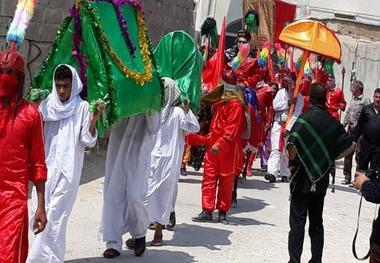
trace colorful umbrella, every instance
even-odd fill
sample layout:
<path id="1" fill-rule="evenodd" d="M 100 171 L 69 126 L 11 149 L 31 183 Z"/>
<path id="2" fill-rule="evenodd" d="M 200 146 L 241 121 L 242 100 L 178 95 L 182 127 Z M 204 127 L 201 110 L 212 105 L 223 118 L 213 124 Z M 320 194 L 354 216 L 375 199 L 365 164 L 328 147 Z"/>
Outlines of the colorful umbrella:
<path id="1" fill-rule="evenodd" d="M 297 97 L 304 73 L 305 64 L 311 52 L 327 57 L 340 63 L 342 51 L 340 43 L 337 37 L 333 31 L 320 22 L 309 20 L 301 20 L 290 24 L 283 29 L 280 35 L 280 41 L 303 50 L 302 60 L 300 70 L 297 77 L 296 87 L 293 93 L 293 97 Z M 291 105 L 286 123 L 288 123 L 294 112 L 295 105 Z"/>

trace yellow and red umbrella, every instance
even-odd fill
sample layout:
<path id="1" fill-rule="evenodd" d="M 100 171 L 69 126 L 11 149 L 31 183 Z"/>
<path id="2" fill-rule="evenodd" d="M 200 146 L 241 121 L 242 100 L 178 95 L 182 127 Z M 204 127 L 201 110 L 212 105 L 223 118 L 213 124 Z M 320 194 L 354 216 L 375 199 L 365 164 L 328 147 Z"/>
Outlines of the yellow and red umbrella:
<path id="1" fill-rule="evenodd" d="M 340 42 L 334 32 L 321 22 L 310 20 L 301 20 L 290 24 L 283 29 L 279 37 L 280 41 L 303 50 L 302 63 L 297 78 L 296 87 L 292 96 L 297 97 L 304 73 L 304 68 L 310 53 L 318 54 L 327 57 L 340 63 L 342 54 Z M 291 105 L 288 116 L 287 124 L 293 114 L 295 105 Z"/>

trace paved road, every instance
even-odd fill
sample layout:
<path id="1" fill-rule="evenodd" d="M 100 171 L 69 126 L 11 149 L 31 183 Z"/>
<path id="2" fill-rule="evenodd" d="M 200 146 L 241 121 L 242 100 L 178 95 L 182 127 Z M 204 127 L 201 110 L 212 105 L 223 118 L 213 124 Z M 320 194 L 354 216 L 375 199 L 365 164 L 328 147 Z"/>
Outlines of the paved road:
<path id="1" fill-rule="evenodd" d="M 270 184 L 265 181 L 261 173 L 255 171 L 255 175 L 244 182 L 240 182 L 238 207 L 230 210 L 229 217 L 231 224 L 223 225 L 216 222 L 208 223 L 193 223 L 190 218 L 200 212 L 200 186 L 202 177 L 200 173 L 194 172 L 185 177 L 181 177 L 176 211 L 177 215 L 177 225 L 174 232 L 164 231 L 164 245 L 160 248 L 153 248 L 149 247 L 143 257 L 139 258 L 134 257 L 131 251 L 125 250 L 119 258 L 112 260 L 106 260 L 101 257 L 104 245 L 98 238 L 98 229 L 100 224 L 104 167 L 104 156 L 92 152 L 86 160 L 81 186 L 73 212 L 70 219 L 67 234 L 66 262 L 74 263 L 97 262 L 156 262 L 181 263 L 200 262 L 204 263 L 213 262 L 268 262 L 272 263 L 287 262 L 288 258 L 287 249 L 287 244 L 289 204 L 289 192 L 287 183 L 280 183 Z M 360 197 L 355 189 L 338 184 L 334 195 L 329 190 L 326 198 L 324 214 L 325 239 L 324 262 L 331 263 L 338 262 L 343 263 L 355 262 L 351 252 L 351 244 L 355 229 L 358 205 Z M 370 232 L 372 219 L 375 213 L 375 205 L 365 203 L 362 213 L 361 224 L 362 229 L 358 240 L 360 255 L 368 248 L 368 237 Z M 307 262 L 310 257 L 310 241 L 306 232 L 304 248 L 303 262 Z M 337 183 L 343 179 L 341 165 L 338 161 L 338 174 Z M 147 241 L 151 240 L 153 236 L 153 231 L 148 231 Z"/>

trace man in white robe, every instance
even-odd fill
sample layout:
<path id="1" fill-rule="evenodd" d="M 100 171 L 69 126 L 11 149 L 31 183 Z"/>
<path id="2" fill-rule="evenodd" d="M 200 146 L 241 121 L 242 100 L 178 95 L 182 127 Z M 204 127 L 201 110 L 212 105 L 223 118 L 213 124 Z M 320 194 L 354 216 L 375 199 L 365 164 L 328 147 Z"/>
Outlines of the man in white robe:
<path id="1" fill-rule="evenodd" d="M 41 104 L 39 108 L 44 122 L 46 164 L 48 169 L 48 177 L 46 185 L 45 198 L 45 203 L 48 223 L 44 232 L 36 237 L 30 251 L 27 262 L 30 263 L 55 263 L 64 262 L 65 249 L 66 243 L 66 230 L 68 219 L 73 207 L 79 187 L 84 159 L 85 147 L 94 147 L 97 140 L 97 132 L 95 126 L 99 114 L 98 110 L 90 115 L 88 102 L 81 99 L 79 95 L 83 87 L 82 83 L 75 69 L 68 65 L 59 65 L 54 72 L 53 88 L 51 93 Z M 35 189 L 32 196 L 33 207 L 35 208 L 37 203 Z"/>
<path id="2" fill-rule="evenodd" d="M 277 93 L 273 101 L 274 119 L 271 131 L 271 152 L 268 160 L 267 173 L 264 178 L 270 182 L 275 182 L 280 170 L 280 175 L 283 182 L 287 182 L 290 176 L 290 172 L 288 168 L 288 158 L 284 150 L 284 146 L 286 143 L 286 137 L 297 119 L 302 112 L 304 102 L 301 94 L 298 94 L 296 99 L 291 98 L 295 82 L 290 76 L 286 76 L 283 81 L 281 89 Z M 288 113 L 289 106 L 295 102 L 295 110 L 288 124 L 284 128 Z"/>
<path id="3" fill-rule="evenodd" d="M 148 210 L 150 223 L 155 223 L 155 234 L 152 243 L 153 246 L 162 246 L 162 228 L 169 223 L 170 214 L 174 209 L 181 166 L 184 149 L 186 133 L 195 133 L 199 132 L 200 128 L 197 118 L 189 108 L 189 104 L 185 101 L 180 108 L 180 90 L 175 81 L 169 78 L 163 78 L 165 89 L 165 104 L 161 114 L 161 125 L 155 137 L 156 144 L 152 152 L 151 169 L 148 181 L 148 190 L 146 203 Z"/>
<path id="4" fill-rule="evenodd" d="M 147 209 L 144 204 L 147 191 L 147 182 L 150 172 L 151 156 L 151 152 L 155 144 L 153 136 L 158 130 L 160 125 L 160 116 L 158 112 L 148 113 L 126 118 L 122 120 L 112 128 L 107 151 L 103 199 L 103 206 L 102 219 L 100 231 L 104 242 L 106 242 L 106 249 L 103 253 L 104 258 L 113 258 L 119 256 L 122 249 L 123 240 L 122 236 L 129 232 L 132 237 L 126 245 L 130 248 L 134 248 L 135 256 L 141 256 L 145 250 L 145 239 L 146 233 L 149 223 L 149 217 Z"/>

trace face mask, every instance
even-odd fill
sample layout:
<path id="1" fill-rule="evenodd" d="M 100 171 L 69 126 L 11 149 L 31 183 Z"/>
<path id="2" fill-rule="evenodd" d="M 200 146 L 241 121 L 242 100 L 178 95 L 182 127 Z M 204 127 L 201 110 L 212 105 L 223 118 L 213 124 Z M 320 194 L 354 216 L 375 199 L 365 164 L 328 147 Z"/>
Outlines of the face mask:
<path id="1" fill-rule="evenodd" d="M 13 96 L 19 91 L 19 82 L 16 76 L 9 74 L 0 73 L 0 97 L 4 97 Z"/>

